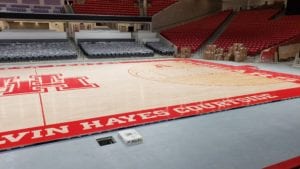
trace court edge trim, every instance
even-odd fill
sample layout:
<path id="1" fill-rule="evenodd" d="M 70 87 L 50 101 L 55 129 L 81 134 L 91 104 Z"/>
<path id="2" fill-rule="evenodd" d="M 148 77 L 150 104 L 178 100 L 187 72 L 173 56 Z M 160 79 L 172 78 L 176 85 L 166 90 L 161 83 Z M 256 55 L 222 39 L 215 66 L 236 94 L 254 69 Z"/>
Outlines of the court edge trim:
<path id="1" fill-rule="evenodd" d="M 265 92 L 240 96 L 211 100 L 180 105 L 176 105 L 151 109 L 130 112 L 101 117 L 82 120 L 56 124 L 36 127 L 4 132 L 0 133 L 0 149 L 1 151 L 30 145 L 43 143 L 70 138 L 115 130 L 118 129 L 125 128 L 159 122 L 206 114 L 224 111 L 232 109 L 261 104 L 278 101 L 300 97 L 300 87 L 298 88 L 288 89 L 269 92 Z M 198 105 L 211 105 L 216 103 L 221 104 L 228 102 L 230 99 L 232 104 L 221 106 L 210 106 L 210 108 L 205 108 L 196 110 Z M 131 118 L 131 121 L 125 121 L 125 116 L 128 120 L 130 116 L 136 119 Z M 14 138 L 12 143 L 12 140 L 6 138 Z M 263 99 L 258 99 L 261 97 L 266 97 Z M 236 100 L 236 103 L 232 102 Z"/>

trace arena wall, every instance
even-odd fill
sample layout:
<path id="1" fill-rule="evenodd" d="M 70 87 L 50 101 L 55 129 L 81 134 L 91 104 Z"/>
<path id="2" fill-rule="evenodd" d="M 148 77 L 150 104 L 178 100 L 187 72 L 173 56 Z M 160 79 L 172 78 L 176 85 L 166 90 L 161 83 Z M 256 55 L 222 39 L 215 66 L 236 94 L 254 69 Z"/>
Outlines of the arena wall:
<path id="1" fill-rule="evenodd" d="M 300 48 L 300 43 L 295 43 L 297 44 L 292 44 L 281 46 L 280 46 L 278 50 L 279 52 L 279 60 L 289 60 L 287 59 L 291 58 L 295 57 L 298 52 L 299 54 Z"/>
<path id="2" fill-rule="evenodd" d="M 222 3 L 222 8 L 223 10 L 232 9 L 236 11 L 239 11 L 241 9 L 250 9 L 250 7 L 255 7 L 263 5 L 267 2 L 268 4 L 272 4 L 277 1 L 284 1 L 284 2 L 286 6 L 287 0 L 223 0 Z"/>

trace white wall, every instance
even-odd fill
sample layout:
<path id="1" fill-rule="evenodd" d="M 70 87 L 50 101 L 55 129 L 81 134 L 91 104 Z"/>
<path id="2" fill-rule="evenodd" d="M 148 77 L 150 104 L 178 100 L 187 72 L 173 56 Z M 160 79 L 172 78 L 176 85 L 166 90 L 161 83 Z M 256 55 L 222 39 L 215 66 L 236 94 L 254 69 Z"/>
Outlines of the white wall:
<path id="1" fill-rule="evenodd" d="M 137 41 L 142 43 L 151 42 L 158 42 L 159 40 L 159 38 L 157 38 L 157 33 L 152 32 L 148 31 L 140 31 L 132 33 L 133 38 L 137 40 Z"/>
<path id="2" fill-rule="evenodd" d="M 64 32 L 64 23 L 60 22 L 49 22 L 49 29 L 52 30 L 60 32 Z"/>
<path id="3" fill-rule="evenodd" d="M 156 38 L 157 37 L 157 33 L 152 32 L 148 31 L 137 31 L 139 32 L 134 32 L 133 34 L 134 38 L 138 39 L 147 38 Z"/>
<path id="4" fill-rule="evenodd" d="M 75 39 L 77 43 L 77 39 L 131 39 L 131 34 L 130 32 L 126 32 L 110 31 L 82 31 L 78 32 L 75 32 Z"/>
<path id="5" fill-rule="evenodd" d="M 0 21 L 0 26 L 1 30 L 8 29 L 9 27 L 8 23 L 5 21 Z"/>
<path id="6" fill-rule="evenodd" d="M 65 32 L 38 32 L 32 31 L 34 32 L 25 31 L 27 32 L 0 32 L 0 39 L 67 39 L 67 36 Z"/>

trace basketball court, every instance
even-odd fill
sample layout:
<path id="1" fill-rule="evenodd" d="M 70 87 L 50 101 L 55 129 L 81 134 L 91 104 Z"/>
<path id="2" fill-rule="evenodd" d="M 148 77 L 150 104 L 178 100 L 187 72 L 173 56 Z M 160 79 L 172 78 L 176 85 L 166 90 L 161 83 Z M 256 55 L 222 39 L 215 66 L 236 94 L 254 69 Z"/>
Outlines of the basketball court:
<path id="1" fill-rule="evenodd" d="M 153 60 L 114 62 L 79 63 L 33 66 L 24 66 L 0 68 L 0 150 L 6 150 L 19 147 L 69 138 L 134 126 L 186 117 L 199 115 L 270 102 L 300 97 L 300 76 L 261 70 L 251 66 L 234 66 L 190 59 L 159 59 Z"/>

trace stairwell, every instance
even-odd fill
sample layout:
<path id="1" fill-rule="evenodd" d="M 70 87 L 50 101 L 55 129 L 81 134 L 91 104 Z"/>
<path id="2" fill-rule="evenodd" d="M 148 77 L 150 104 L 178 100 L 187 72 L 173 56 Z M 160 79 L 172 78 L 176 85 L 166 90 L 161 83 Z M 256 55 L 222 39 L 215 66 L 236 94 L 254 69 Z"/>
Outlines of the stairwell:
<path id="1" fill-rule="evenodd" d="M 223 33 L 231 22 L 234 17 L 236 14 L 236 12 L 233 12 L 219 27 L 210 37 L 206 42 L 202 44 L 202 45 L 198 51 L 194 53 L 192 57 L 195 58 L 203 58 L 203 55 L 205 48 L 208 44 L 212 44 L 215 40 L 217 40 L 219 36 Z"/>
<path id="2" fill-rule="evenodd" d="M 284 16 L 285 16 L 286 11 L 284 9 L 282 10 L 275 15 L 273 16 L 271 20 L 275 20 L 279 19 Z"/>
<path id="3" fill-rule="evenodd" d="M 64 5 L 64 7 L 65 13 L 72 14 L 74 13 L 74 11 L 71 5 Z"/>
<path id="4" fill-rule="evenodd" d="M 84 60 L 86 57 L 83 53 L 79 47 L 76 43 L 74 39 L 70 37 L 68 39 L 70 44 L 72 45 L 75 50 L 76 48 L 77 56 L 77 60 Z"/>
<path id="5" fill-rule="evenodd" d="M 166 11 L 171 8 L 178 3 L 180 2 L 178 1 L 174 3 L 161 10 L 153 15 L 152 17 L 160 14 L 160 13 L 164 13 L 162 12 Z"/>

